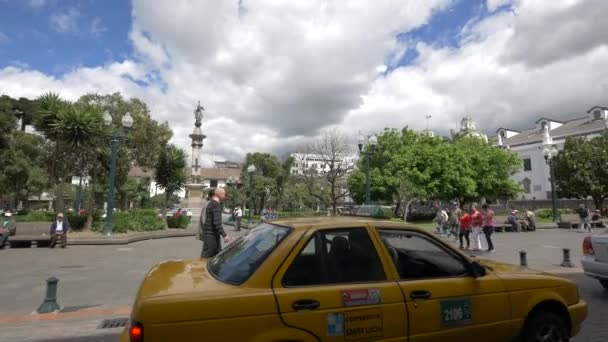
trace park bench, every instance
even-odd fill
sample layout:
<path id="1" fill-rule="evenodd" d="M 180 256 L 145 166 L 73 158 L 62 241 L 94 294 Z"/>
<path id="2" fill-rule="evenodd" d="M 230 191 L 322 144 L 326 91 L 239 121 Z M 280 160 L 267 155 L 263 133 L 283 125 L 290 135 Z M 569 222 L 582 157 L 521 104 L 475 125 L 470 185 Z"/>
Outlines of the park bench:
<path id="1" fill-rule="evenodd" d="M 20 247 L 31 247 L 32 243 L 35 243 L 37 247 L 46 246 L 50 245 L 50 230 L 51 222 L 16 222 L 16 235 L 10 236 L 9 241 L 11 248 Z"/>

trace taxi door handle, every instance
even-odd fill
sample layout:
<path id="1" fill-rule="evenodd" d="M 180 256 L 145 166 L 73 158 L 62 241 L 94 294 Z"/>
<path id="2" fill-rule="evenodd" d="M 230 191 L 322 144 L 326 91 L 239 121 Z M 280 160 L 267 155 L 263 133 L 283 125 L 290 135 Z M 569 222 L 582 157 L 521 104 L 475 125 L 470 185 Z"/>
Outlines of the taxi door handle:
<path id="1" fill-rule="evenodd" d="M 299 300 L 295 301 L 292 305 L 292 307 L 295 311 L 308 310 L 313 310 L 317 309 L 320 305 L 320 304 L 317 300 L 309 299 L 302 299 L 304 300 Z"/>
<path id="2" fill-rule="evenodd" d="M 424 290 L 419 290 L 415 291 L 412 291 L 410 294 L 410 298 L 413 300 L 425 300 L 430 298 L 431 296 L 431 292 Z"/>

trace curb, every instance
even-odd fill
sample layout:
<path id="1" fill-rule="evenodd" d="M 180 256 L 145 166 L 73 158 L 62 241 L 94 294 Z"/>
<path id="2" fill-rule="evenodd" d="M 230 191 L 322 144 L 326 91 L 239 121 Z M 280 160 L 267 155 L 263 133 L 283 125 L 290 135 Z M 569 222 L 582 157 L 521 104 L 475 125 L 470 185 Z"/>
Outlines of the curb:
<path id="1" fill-rule="evenodd" d="M 146 240 L 170 238 L 195 236 L 195 232 L 191 230 L 181 230 L 183 231 L 161 232 L 142 233 L 137 235 L 127 237 L 103 236 L 91 238 L 75 238 L 69 239 L 68 237 L 67 245 L 122 245 Z"/>

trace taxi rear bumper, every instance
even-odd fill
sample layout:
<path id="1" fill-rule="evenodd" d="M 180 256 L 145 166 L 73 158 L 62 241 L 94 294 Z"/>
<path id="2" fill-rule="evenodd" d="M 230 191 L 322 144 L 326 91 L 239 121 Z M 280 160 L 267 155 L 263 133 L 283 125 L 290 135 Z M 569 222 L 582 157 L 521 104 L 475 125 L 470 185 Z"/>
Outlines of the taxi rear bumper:
<path id="1" fill-rule="evenodd" d="M 583 322 L 587 316 L 588 312 L 587 304 L 584 300 L 580 300 L 579 302 L 575 304 L 568 307 L 568 311 L 570 316 L 571 324 L 571 333 L 570 331 L 571 336 L 575 336 L 580 330 Z"/>

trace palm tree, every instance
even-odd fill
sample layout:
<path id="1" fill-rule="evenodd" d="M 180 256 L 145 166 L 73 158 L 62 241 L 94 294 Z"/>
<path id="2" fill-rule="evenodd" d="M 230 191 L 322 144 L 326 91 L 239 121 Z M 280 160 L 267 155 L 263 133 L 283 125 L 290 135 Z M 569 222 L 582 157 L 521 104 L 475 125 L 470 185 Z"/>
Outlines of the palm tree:
<path id="1" fill-rule="evenodd" d="M 56 209 L 59 213 L 65 210 L 63 184 L 66 176 L 75 170 L 82 178 L 86 173 L 88 161 L 96 158 L 91 158 L 91 153 L 95 151 L 104 133 L 103 121 L 100 109 L 93 106 L 77 105 L 61 99 L 57 93 L 47 93 L 37 98 L 38 110 L 34 117 L 34 124 L 37 130 L 43 132 L 47 139 L 54 144 L 50 172 L 53 183 L 56 188 Z"/>
<path id="2" fill-rule="evenodd" d="M 164 190 L 165 194 L 165 201 L 163 211 L 162 210 L 164 220 L 166 217 L 166 208 L 170 197 L 183 188 L 186 182 L 185 168 L 187 155 L 185 151 L 169 143 L 161 152 L 155 167 L 155 173 L 154 178 L 159 188 Z"/>

